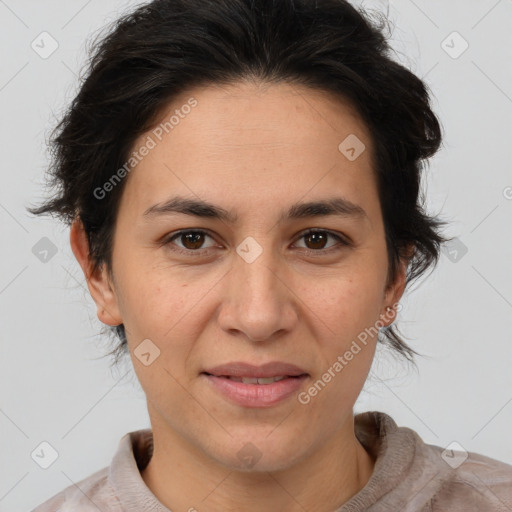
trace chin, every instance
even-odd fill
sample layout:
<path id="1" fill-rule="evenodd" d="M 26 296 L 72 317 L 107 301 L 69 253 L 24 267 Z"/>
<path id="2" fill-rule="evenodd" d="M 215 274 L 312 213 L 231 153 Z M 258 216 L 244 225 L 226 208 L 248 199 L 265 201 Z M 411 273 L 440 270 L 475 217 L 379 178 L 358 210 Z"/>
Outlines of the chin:
<path id="1" fill-rule="evenodd" d="M 297 450 L 298 446 L 304 448 L 303 442 L 299 443 L 293 436 L 287 435 L 285 440 L 282 436 L 287 434 L 284 430 L 281 437 L 270 433 L 274 429 L 257 432 L 251 431 L 247 431 L 243 436 L 235 435 L 228 440 L 229 446 L 219 446 L 211 456 L 230 470 L 251 473 L 257 473 L 281 471 L 287 469 L 300 459 L 305 454 Z M 271 440 L 269 436 L 274 436 Z"/>

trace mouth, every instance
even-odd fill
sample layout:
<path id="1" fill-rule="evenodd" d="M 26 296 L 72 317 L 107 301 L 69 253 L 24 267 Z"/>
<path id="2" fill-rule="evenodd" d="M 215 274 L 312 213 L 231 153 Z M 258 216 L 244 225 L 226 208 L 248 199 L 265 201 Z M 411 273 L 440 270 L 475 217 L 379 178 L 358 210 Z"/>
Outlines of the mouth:
<path id="1" fill-rule="evenodd" d="M 204 379 L 210 390 L 230 403 L 245 408 L 270 408 L 286 402 L 293 396 L 299 393 L 304 386 L 305 381 L 309 378 L 309 374 L 293 370 L 297 375 L 290 375 L 283 372 L 268 375 L 268 367 L 266 371 L 267 375 L 262 376 L 261 371 L 252 373 L 245 369 L 238 367 L 236 372 L 243 375 L 234 375 L 230 373 L 221 373 L 201 372 L 200 376 Z"/>
<path id="2" fill-rule="evenodd" d="M 239 361 L 219 365 L 214 367 L 203 369 L 203 373 L 217 377 L 221 377 L 235 379 L 263 379 L 259 384 L 273 383 L 264 379 L 272 379 L 277 380 L 287 378 L 298 377 L 309 374 L 303 369 L 296 365 L 290 363 L 278 361 L 273 361 L 260 365 L 256 366 L 247 362 Z M 247 383 L 257 383 L 248 381 Z"/>
<path id="3" fill-rule="evenodd" d="M 241 377 L 230 375 L 217 375 L 211 374 L 207 372 L 202 372 L 202 374 L 207 375 L 214 377 L 225 379 L 245 384 L 249 384 L 268 385 L 286 379 L 299 379 L 307 376 L 307 374 L 295 375 L 286 375 L 267 377 Z"/>

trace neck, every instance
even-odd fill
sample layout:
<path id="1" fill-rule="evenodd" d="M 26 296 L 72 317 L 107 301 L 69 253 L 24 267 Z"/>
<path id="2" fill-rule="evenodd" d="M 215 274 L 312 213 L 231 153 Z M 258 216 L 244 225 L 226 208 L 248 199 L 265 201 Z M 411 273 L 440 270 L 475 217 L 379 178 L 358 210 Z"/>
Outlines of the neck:
<path id="1" fill-rule="evenodd" d="M 278 471 L 242 471 L 225 466 L 200 451 L 168 426 L 152 421 L 154 448 L 153 455 L 148 465 L 140 472 L 144 482 L 163 505 L 176 512 L 197 510 L 262 512 L 270 510 L 279 510 L 285 512 L 331 512 L 340 507 L 366 485 L 373 471 L 375 461 L 365 450 L 355 436 L 353 414 L 347 420 L 340 430 L 320 447 L 316 447 L 307 455 L 293 465 Z"/>

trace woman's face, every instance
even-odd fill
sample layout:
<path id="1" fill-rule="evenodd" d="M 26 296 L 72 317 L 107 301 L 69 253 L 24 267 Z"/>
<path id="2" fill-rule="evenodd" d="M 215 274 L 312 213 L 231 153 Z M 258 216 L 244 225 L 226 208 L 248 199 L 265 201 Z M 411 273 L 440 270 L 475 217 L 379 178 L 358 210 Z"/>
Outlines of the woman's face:
<path id="1" fill-rule="evenodd" d="M 105 272 L 89 286 L 98 306 L 100 320 L 113 325 L 124 323 L 134 368 L 147 397 L 153 432 L 171 433 L 185 445 L 229 467 L 242 467 L 245 453 L 259 459 L 258 470 L 282 469 L 314 452 L 340 432 L 352 429 L 352 409 L 369 371 L 377 339 L 373 327 L 390 324 L 392 317 L 378 324 L 403 292 L 403 270 L 391 287 L 386 288 L 388 264 L 383 223 L 371 158 L 372 147 L 368 129 L 348 104 L 320 92 L 286 84 L 265 86 L 243 84 L 197 88 L 179 96 L 162 116 L 163 124 L 140 137 L 133 148 L 142 158 L 129 174 L 118 212 L 113 249 L 113 282 L 109 286 Z M 308 376 L 275 384 L 230 383 L 236 390 L 248 385 L 261 399 L 224 393 L 214 382 L 227 384 L 224 377 L 209 377 L 204 373 L 219 365 L 242 361 L 257 366 L 276 361 L 295 365 Z M 197 215 L 155 209 L 176 198 L 207 203 L 228 215 L 221 219 L 206 208 L 196 210 Z M 335 203 L 340 207 L 326 215 L 326 207 L 301 207 L 307 203 Z M 307 235 L 311 228 L 322 232 Z M 174 237 L 178 231 L 191 231 Z"/>

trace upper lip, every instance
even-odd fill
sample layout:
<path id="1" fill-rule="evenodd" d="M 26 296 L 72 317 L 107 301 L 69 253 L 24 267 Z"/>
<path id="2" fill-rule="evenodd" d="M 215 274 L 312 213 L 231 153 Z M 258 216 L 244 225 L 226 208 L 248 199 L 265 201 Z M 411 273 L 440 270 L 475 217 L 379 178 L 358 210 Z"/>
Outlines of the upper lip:
<path id="1" fill-rule="evenodd" d="M 233 362 L 213 367 L 208 369 L 203 372 L 216 376 L 228 376 L 254 378 L 265 378 L 279 376 L 298 376 L 308 374 L 302 369 L 295 365 L 283 362 L 276 361 L 257 366 L 242 362 Z"/>

